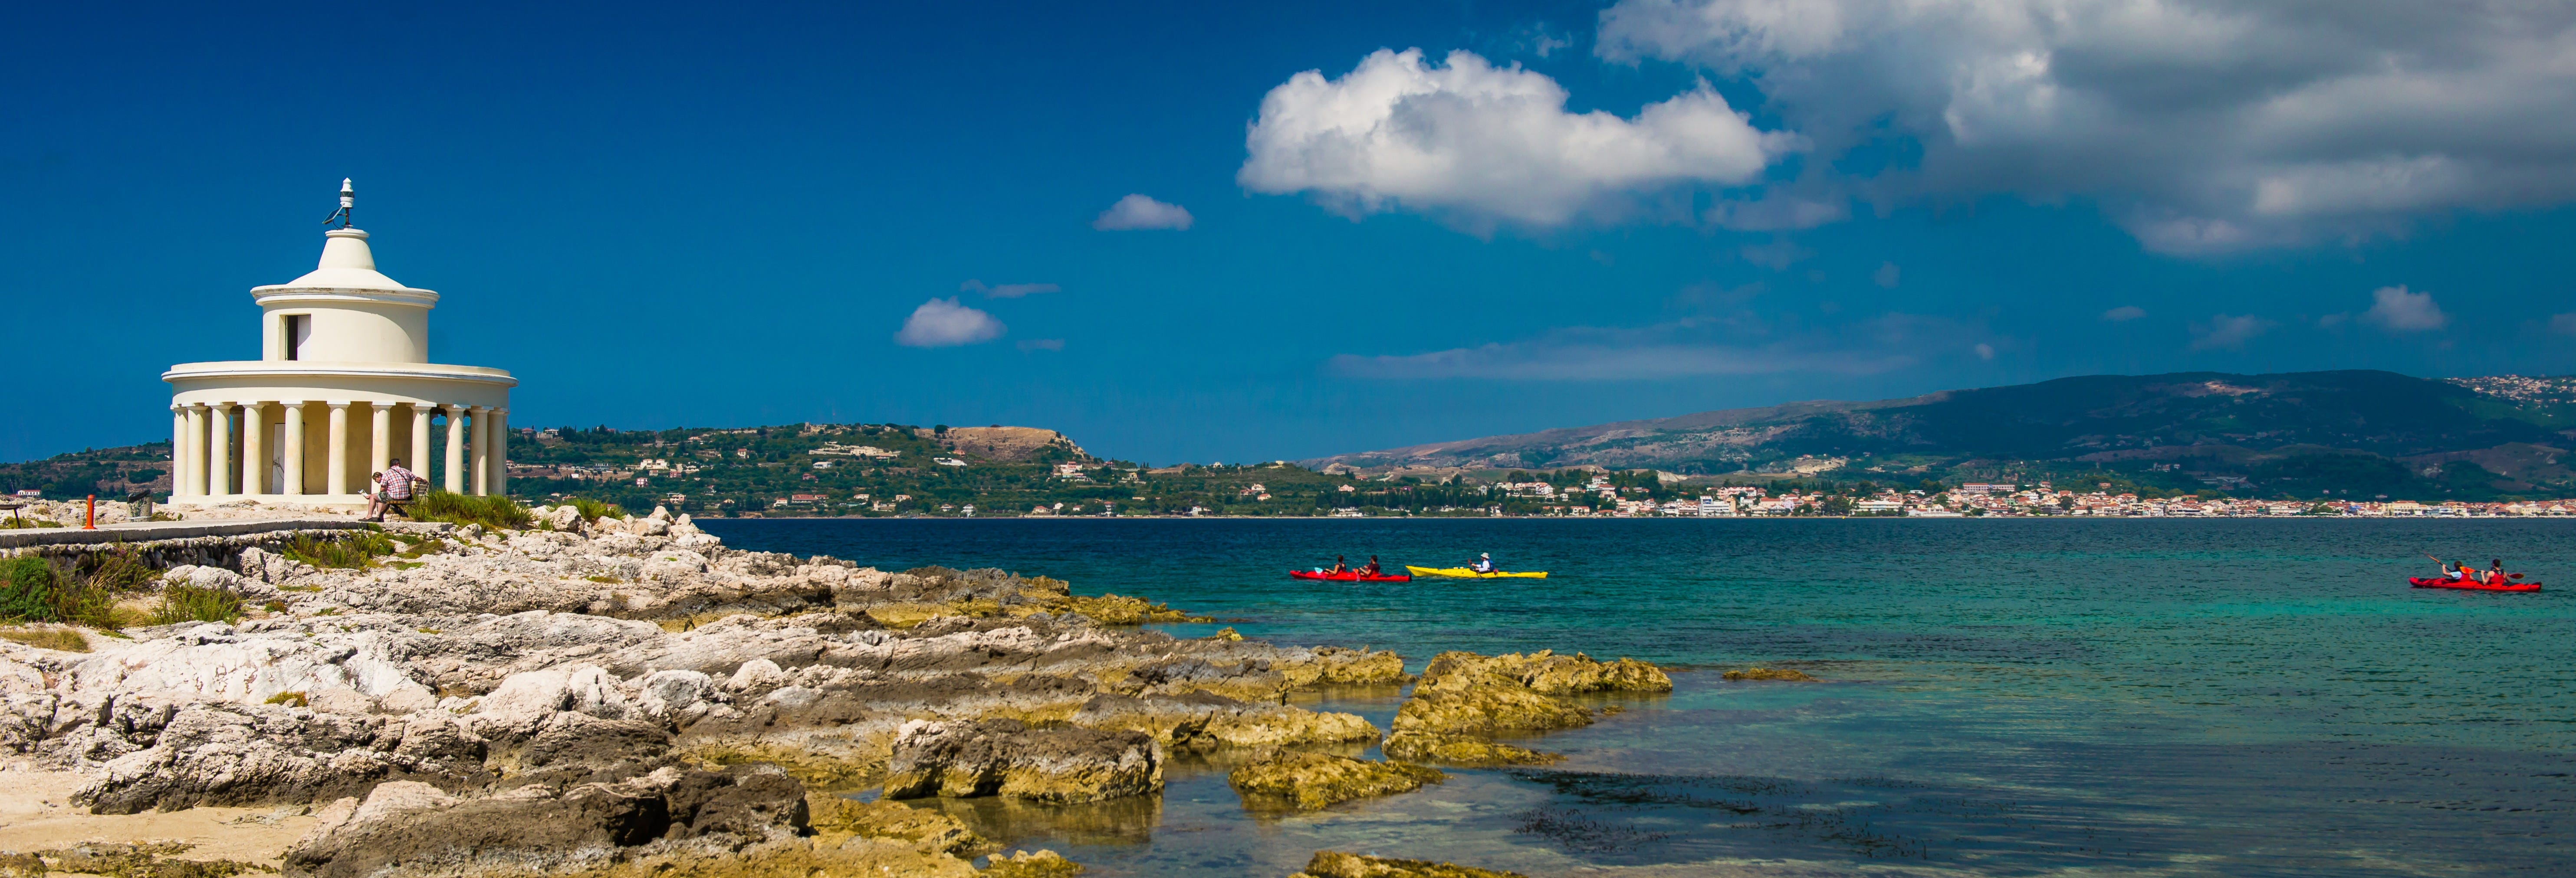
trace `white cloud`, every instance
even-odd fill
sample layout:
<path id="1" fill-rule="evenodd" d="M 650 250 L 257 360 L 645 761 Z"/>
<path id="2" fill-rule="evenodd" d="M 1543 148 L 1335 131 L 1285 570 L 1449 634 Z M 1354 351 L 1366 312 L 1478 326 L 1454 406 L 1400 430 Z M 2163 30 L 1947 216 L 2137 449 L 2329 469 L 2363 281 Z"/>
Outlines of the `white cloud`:
<path id="1" fill-rule="evenodd" d="M 1062 351 L 1065 343 L 1063 339 L 1033 339 L 1016 342 L 1017 349 L 1024 351 Z"/>
<path id="2" fill-rule="evenodd" d="M 1093 228 L 1100 230 L 1187 230 L 1194 224 L 1194 217 L 1180 205 L 1160 201 L 1141 194 L 1129 194 L 1101 213 L 1092 223 Z"/>
<path id="3" fill-rule="evenodd" d="M 2373 292 L 2374 305 L 2361 315 L 2361 319 L 2391 332 L 2421 332 L 2443 329 L 2451 320 L 2433 301 L 2429 292 L 2410 292 L 2404 285 L 2379 288 Z"/>
<path id="4" fill-rule="evenodd" d="M 2189 345 L 2189 350 L 2226 349 L 2241 349 L 2246 343 L 2268 331 L 2276 325 L 2273 321 L 2250 315 L 2228 315 L 2223 313 L 2215 315 L 2206 323 L 2195 323 L 2190 327 L 2196 339 Z"/>
<path id="5" fill-rule="evenodd" d="M 1248 157 L 1236 178 L 1248 190 L 1276 194 L 1307 192 L 1331 208 L 1352 215 L 1401 209 L 1440 212 L 1476 225 L 1502 221 L 1541 227 L 1564 225 L 1587 213 L 1614 215 L 1634 210 L 1637 194 L 1692 184 L 1738 185 L 1756 180 L 1771 161 L 1798 145 L 1794 135 L 1759 131 L 1706 84 L 1623 118 L 1604 111 L 1569 113 L 1566 90 L 1548 76 L 1514 66 L 1497 68 L 1475 53 L 1452 51 L 1442 65 L 1425 64 L 1419 50 L 1374 52 L 1336 80 L 1310 69 L 1269 92 L 1247 134 Z"/>
<path id="6" fill-rule="evenodd" d="M 1979 343 L 1973 346 L 1973 352 L 1982 360 L 1986 360 L 1990 361 L 1995 358 L 1996 352 L 1992 345 L 1985 343 Z"/>
<path id="7" fill-rule="evenodd" d="M 1896 136 L 1920 146 L 1919 161 L 1847 182 L 1875 203 L 1954 202 L 2002 192 L 2037 200 L 2090 199 L 2152 249 L 2190 254 L 2399 233 L 2414 215 L 2561 203 L 2576 195 L 2576 3 L 2500 0 L 2424 3 L 2372 0 L 2284 3 L 2277 0 L 1622 0 L 1602 13 L 1594 51 L 1610 61 L 1675 60 L 1750 81 L 1823 160 Z"/>
<path id="8" fill-rule="evenodd" d="M 1900 283 L 1901 271 L 1898 266 L 1891 262 L 1885 262 L 1873 272 L 1872 279 L 1875 284 L 1883 288 L 1894 288 Z"/>
<path id="9" fill-rule="evenodd" d="M 1032 283 L 988 285 L 977 279 L 970 279 L 960 285 L 960 291 L 976 293 L 992 298 L 1017 298 L 1034 294 L 1060 292 L 1061 286 L 1051 283 Z"/>
<path id="10" fill-rule="evenodd" d="M 2121 306 L 2106 310 L 2101 315 L 2101 319 L 2111 322 L 2126 322 L 2145 317 L 2147 312 L 2142 308 L 2135 306 Z"/>
<path id="11" fill-rule="evenodd" d="M 2576 335 L 2576 313 L 2563 313 L 2551 316 L 2549 323 L 2550 330 L 2556 333 L 2564 335 Z"/>
<path id="12" fill-rule="evenodd" d="M 914 310 L 895 337 L 897 344 L 916 347 L 942 347 L 974 344 L 1000 337 L 1007 329 L 1002 323 L 984 311 L 961 305 L 956 297 L 930 299 Z"/>
<path id="13" fill-rule="evenodd" d="M 1330 372 L 1351 377 L 1394 380 L 1455 378 L 1560 381 L 1654 380 L 1700 376 L 1805 373 L 1860 375 L 1897 371 L 1936 357 L 1966 355 L 1991 358 L 1993 347 L 1976 339 L 1982 331 L 1947 318 L 1891 313 L 1858 324 L 1793 332 L 1741 313 L 1729 318 L 1684 320 L 1642 328 L 1572 328 L 1555 330 L 1532 339 L 1407 355 L 1338 355 L 1326 363 Z"/>

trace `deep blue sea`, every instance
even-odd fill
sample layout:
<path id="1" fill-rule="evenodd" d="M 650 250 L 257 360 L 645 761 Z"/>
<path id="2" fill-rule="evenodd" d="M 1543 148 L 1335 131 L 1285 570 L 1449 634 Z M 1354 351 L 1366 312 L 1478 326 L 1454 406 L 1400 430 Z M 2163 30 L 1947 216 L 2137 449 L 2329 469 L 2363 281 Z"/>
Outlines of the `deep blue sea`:
<path id="1" fill-rule="evenodd" d="M 1223 620 L 1251 638 L 1400 650 L 1414 671 L 1434 652 L 1555 650 L 1646 659 L 1676 671 L 1670 697 L 1617 699 L 1628 709 L 1593 726 L 1522 742 L 1570 756 L 1545 770 L 1463 770 L 1425 791 L 1285 818 L 1245 813 L 1218 765 L 1177 764 L 1160 799 L 1075 808 L 941 803 L 1014 847 L 1051 847 L 1108 876 L 1287 875 L 1319 848 L 1445 860 L 1536 875 L 1896 874 L 2277 875 L 2576 874 L 2576 521 L 1902 519 L 1718 520 L 711 520 L 700 523 L 738 548 L 832 555 L 887 569 L 988 566 L 1070 580 L 1077 592 L 1142 595 Z M 1364 585 L 1294 582 L 1284 571 L 1377 555 L 1390 567 L 1459 565 L 1480 553 L 1551 578 Z M 2406 588 L 2405 577 L 2433 570 L 2424 553 L 2505 561 L 2560 590 L 2492 595 Z M 1334 694 L 1308 706 L 1361 713 L 1384 728 L 1399 698 L 1384 691 Z M 1718 670 L 1755 664 L 1805 669 L 1823 684 L 1723 682 Z M 1175 636 L 1204 636 L 1217 625 L 1172 625 Z"/>

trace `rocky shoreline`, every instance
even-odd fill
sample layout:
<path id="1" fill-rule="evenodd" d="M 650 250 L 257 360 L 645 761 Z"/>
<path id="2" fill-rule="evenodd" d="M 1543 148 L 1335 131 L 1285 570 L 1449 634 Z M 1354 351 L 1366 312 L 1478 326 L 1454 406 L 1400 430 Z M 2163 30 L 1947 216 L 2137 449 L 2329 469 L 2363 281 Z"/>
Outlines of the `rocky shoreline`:
<path id="1" fill-rule="evenodd" d="M 252 609 L 236 621 L 161 625 L 90 637 L 87 653 L 0 641 L 0 742 L 16 771 L 71 773 L 81 780 L 62 805 L 100 815 L 250 807 L 309 815 L 309 826 L 272 862 L 291 876 L 536 875 L 1074 874 L 1080 867 L 1048 852 L 1001 853 L 953 819 L 899 799 L 994 796 L 1063 805 L 1157 794 L 1176 754 L 1203 754 L 1230 763 L 1247 807 L 1305 810 L 1437 784 L 1442 765 L 1530 764 L 1552 758 L 1493 738 L 1582 725 L 1598 716 L 1564 696 L 1603 691 L 1669 691 L 1670 679 L 1644 663 L 1552 654 L 1436 657 L 1387 731 L 1358 716 L 1289 706 L 1290 692 L 1326 685 L 1400 685 L 1410 678 L 1393 652 L 1271 645 L 1231 634 L 1187 640 L 1133 625 L 1191 619 L 1138 597 L 1073 595 L 1065 582 L 992 570 L 879 571 L 842 560 L 737 550 L 670 514 L 585 521 L 574 510 L 539 508 L 537 529 L 352 536 L 377 548 L 365 567 L 319 567 L 286 553 L 249 547 L 231 565 L 171 567 L 158 587 L 227 591 Z M 1341 874 L 1365 858 L 1319 854 L 1311 874 Z M 1349 757 L 1381 741 L 1392 762 Z M 1417 874 L 1371 864 L 1366 875 Z M 866 804 L 841 793 L 882 789 Z"/>

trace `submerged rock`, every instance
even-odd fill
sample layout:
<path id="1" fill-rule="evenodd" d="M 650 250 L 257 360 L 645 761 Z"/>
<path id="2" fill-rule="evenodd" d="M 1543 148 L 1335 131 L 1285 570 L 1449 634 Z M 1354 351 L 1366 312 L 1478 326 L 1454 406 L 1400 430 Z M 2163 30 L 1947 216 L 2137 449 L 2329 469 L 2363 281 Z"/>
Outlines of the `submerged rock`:
<path id="1" fill-rule="evenodd" d="M 1752 680 L 1757 681 L 1816 681 L 1813 677 L 1801 671 L 1793 669 L 1777 669 L 1755 667 L 1742 670 L 1730 670 L 1722 673 L 1722 679 L 1730 681 Z"/>
<path id="2" fill-rule="evenodd" d="M 1362 856 L 1330 851 L 1318 851 L 1303 870 L 1289 878 L 1528 878 L 1518 873 L 1495 871 L 1438 862 Z"/>
<path id="3" fill-rule="evenodd" d="M 956 798 L 996 795 L 1056 804 L 1075 804 L 1159 791 L 1163 784 L 1163 752 L 1150 735 L 1131 731 L 1104 731 L 1074 727 L 1034 728 L 1020 721 L 1002 720 L 944 722 L 914 721 L 904 724 L 894 743 L 883 795 L 890 800 L 937 796 Z"/>
<path id="4" fill-rule="evenodd" d="M 1434 769 L 1397 762 L 1373 762 L 1326 754 L 1279 749 L 1230 772 L 1227 782 L 1243 796 L 1247 807 L 1317 810 L 1342 801 L 1414 791 L 1427 783 L 1443 783 L 1447 775 Z"/>

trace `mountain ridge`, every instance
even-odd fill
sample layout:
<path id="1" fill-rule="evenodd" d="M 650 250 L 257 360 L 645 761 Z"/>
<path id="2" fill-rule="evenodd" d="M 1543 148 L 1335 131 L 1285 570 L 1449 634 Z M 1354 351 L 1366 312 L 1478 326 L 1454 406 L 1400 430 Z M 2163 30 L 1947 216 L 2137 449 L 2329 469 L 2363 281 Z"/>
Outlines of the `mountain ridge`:
<path id="1" fill-rule="evenodd" d="M 1308 467 L 1365 470 L 1601 467 L 1613 469 L 1655 469 L 1687 475 L 1757 474 L 1790 470 L 1799 459 L 1869 459 L 1915 472 L 1976 461 L 2067 461 L 2105 465 L 2122 461 L 2204 459 L 2246 471 L 2283 458 L 2340 454 L 2400 461 L 2522 461 L 2506 481 L 2537 474 L 2559 482 L 2556 453 L 2576 435 L 2576 378 L 2493 377 L 2430 380 L 2375 369 L 2259 374 L 2213 372 L 2077 376 L 2019 385 L 1941 391 L 1910 397 L 1870 401 L 1815 400 L 1440 442 L 1303 460 Z"/>

